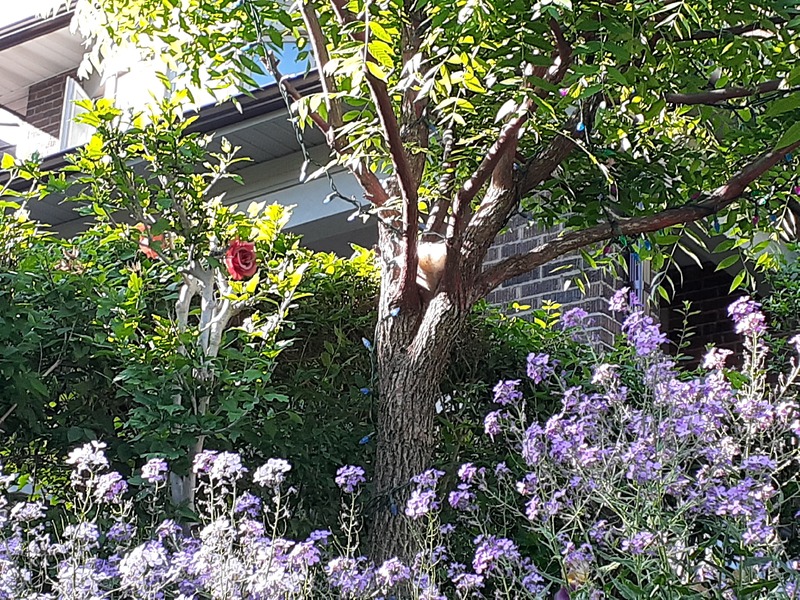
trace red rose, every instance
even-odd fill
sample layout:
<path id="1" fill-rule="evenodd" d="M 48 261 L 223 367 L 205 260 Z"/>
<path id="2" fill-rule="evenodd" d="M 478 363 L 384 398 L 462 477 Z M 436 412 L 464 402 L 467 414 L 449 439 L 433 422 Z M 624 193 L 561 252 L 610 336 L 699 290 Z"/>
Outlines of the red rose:
<path id="1" fill-rule="evenodd" d="M 226 252 L 225 259 L 225 264 L 228 272 L 234 280 L 240 280 L 249 278 L 253 276 L 257 269 L 255 247 L 252 242 L 241 242 L 235 239 L 231 244 Z"/>

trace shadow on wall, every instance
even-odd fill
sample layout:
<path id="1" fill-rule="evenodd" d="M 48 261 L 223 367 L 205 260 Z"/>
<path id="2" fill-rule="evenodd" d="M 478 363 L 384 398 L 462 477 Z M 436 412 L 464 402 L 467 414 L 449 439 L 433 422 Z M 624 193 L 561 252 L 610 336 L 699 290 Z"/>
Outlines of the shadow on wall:
<path id="1" fill-rule="evenodd" d="M 736 298 L 743 294 L 740 290 L 728 293 L 733 279 L 726 271 L 715 271 L 716 266 L 709 262 L 703 264 L 702 268 L 695 264 L 682 267 L 682 275 L 675 270 L 670 271 L 669 275 L 676 284 L 676 292 L 670 303 L 661 307 L 661 320 L 670 340 L 675 342 L 683 337 L 685 346 L 682 353 L 689 358 L 689 366 L 696 366 L 702 358 L 708 345 L 734 350 L 734 356 L 739 356 L 742 349 L 741 336 L 734 331 L 733 324 L 727 314 L 727 307 Z M 682 313 L 685 300 L 691 302 L 688 328 L 684 331 L 684 317 Z M 670 351 L 674 352 L 678 349 L 673 346 Z"/>

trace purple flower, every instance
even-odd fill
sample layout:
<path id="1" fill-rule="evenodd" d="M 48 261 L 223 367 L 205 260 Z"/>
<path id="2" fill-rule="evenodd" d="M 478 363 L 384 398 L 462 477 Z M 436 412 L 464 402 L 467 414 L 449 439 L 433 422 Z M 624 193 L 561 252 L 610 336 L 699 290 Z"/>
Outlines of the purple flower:
<path id="1" fill-rule="evenodd" d="M 237 499 L 234 508 L 234 514 L 244 513 L 254 518 L 258 516 L 261 508 L 261 499 L 254 495 L 248 492 L 244 492 Z"/>
<path id="2" fill-rule="evenodd" d="M 118 472 L 110 472 L 98 478 L 94 494 L 96 499 L 103 502 L 112 503 L 121 503 L 122 497 L 128 488 L 128 484 Z"/>
<path id="3" fill-rule="evenodd" d="M 135 527 L 129 523 L 117 522 L 109 528 L 106 534 L 106 538 L 112 542 L 121 543 L 126 542 L 132 539 L 136 532 Z"/>
<path id="4" fill-rule="evenodd" d="M 465 511 L 471 511 L 477 508 L 475 495 L 471 490 L 471 486 L 468 484 L 462 483 L 458 485 L 457 489 L 450 492 L 448 499 L 449 504 L 456 510 Z"/>
<path id="5" fill-rule="evenodd" d="M 585 310 L 579 307 L 575 307 L 565 312 L 561 318 L 561 325 L 564 329 L 581 327 L 585 326 L 585 322 L 589 315 Z"/>
<path id="6" fill-rule="evenodd" d="M 527 358 L 527 376 L 537 384 L 542 382 L 546 378 L 553 374 L 555 370 L 554 365 L 550 363 L 550 355 L 543 353 L 530 353 Z"/>
<path id="7" fill-rule="evenodd" d="M 322 542 L 323 545 L 327 543 L 328 539 L 332 534 L 330 530 L 314 530 L 308 535 L 308 540 L 314 542 Z"/>
<path id="8" fill-rule="evenodd" d="M 410 519 L 415 520 L 433 511 L 438 509 L 439 505 L 436 501 L 436 494 L 434 490 L 429 488 L 415 488 L 412 492 L 407 502 L 405 513 Z"/>
<path id="9" fill-rule="evenodd" d="M 500 478 L 511 474 L 511 471 L 508 467 L 505 461 L 501 461 L 495 466 L 494 471 L 496 477 Z"/>
<path id="10" fill-rule="evenodd" d="M 621 547 L 623 551 L 628 552 L 633 555 L 640 555 L 645 553 L 655 543 L 657 538 L 653 533 L 646 531 L 640 531 L 622 541 Z"/>
<path id="11" fill-rule="evenodd" d="M 391 558 L 383 563 L 376 571 L 376 579 L 379 586 L 383 589 L 387 589 L 393 587 L 403 581 L 408 580 L 411 576 L 411 570 L 406 566 L 397 558 Z"/>
<path id="12" fill-rule="evenodd" d="M 484 587 L 484 577 L 477 574 L 461 572 L 463 573 L 457 573 L 451 576 L 451 579 L 456 588 L 460 592 L 468 592 L 477 590 Z"/>
<path id="13" fill-rule="evenodd" d="M 364 469 L 358 466 L 348 465 L 338 469 L 336 474 L 335 483 L 346 493 L 353 493 L 362 484 L 366 482 Z"/>
<path id="14" fill-rule="evenodd" d="M 11 510 L 9 516 L 10 520 L 14 522 L 21 523 L 42 519 L 45 515 L 44 507 L 41 502 L 35 502 L 31 503 L 27 502 L 18 502 Z"/>
<path id="15" fill-rule="evenodd" d="M 289 556 L 290 562 L 296 566 L 301 567 L 310 567 L 321 562 L 321 555 L 320 551 L 313 542 L 307 541 L 296 544 Z"/>
<path id="16" fill-rule="evenodd" d="M 473 463 L 465 463 L 458 469 L 458 475 L 461 481 L 465 483 L 471 483 L 475 477 L 478 473 L 478 469 L 474 465 Z"/>
<path id="17" fill-rule="evenodd" d="M 442 471 L 435 469 L 428 469 L 422 473 L 411 478 L 411 481 L 424 488 L 435 488 L 439 480 L 445 473 Z"/>
<path id="18" fill-rule="evenodd" d="M 253 476 L 254 482 L 265 487 L 277 488 L 285 481 L 286 475 L 291 469 L 291 465 L 284 459 L 272 458 L 256 470 Z"/>
<path id="19" fill-rule="evenodd" d="M 704 356 L 702 367 L 709 370 L 720 370 L 724 368 L 727 357 L 734 353 L 730 350 L 711 347 Z"/>
<path id="20" fill-rule="evenodd" d="M 523 398 L 523 394 L 517 389 L 521 382 L 520 380 L 501 380 L 495 385 L 493 390 L 494 394 L 494 402 L 504 406 L 515 403 Z"/>
<path id="21" fill-rule="evenodd" d="M 774 460 L 765 455 L 753 455 L 742 460 L 740 466 L 743 471 L 755 472 L 774 471 L 777 466 Z"/>
<path id="22" fill-rule="evenodd" d="M 532 521 L 536 521 L 540 515 L 541 503 L 539 497 L 533 497 L 525 504 L 525 513 L 528 520 Z"/>
<path id="23" fill-rule="evenodd" d="M 248 470 L 242 465 L 241 456 L 237 453 L 227 452 L 223 452 L 216 455 L 208 471 L 210 479 L 228 483 L 234 482 L 242 477 Z"/>
<path id="24" fill-rule="evenodd" d="M 629 308 L 628 297 L 630 291 L 630 287 L 623 287 L 614 293 L 609 301 L 609 309 L 613 312 L 627 312 Z"/>
<path id="25" fill-rule="evenodd" d="M 74 472 L 79 475 L 84 472 L 93 473 L 108 467 L 109 463 L 103 451 L 106 447 L 106 443 L 92 441 L 72 451 L 68 456 L 66 463 L 75 466 Z"/>
<path id="26" fill-rule="evenodd" d="M 91 546 L 96 545 L 100 535 L 99 529 L 96 524 L 88 522 L 85 522 L 74 525 L 68 525 L 64 530 L 63 534 L 65 538 L 75 543 Z"/>
<path id="27" fill-rule="evenodd" d="M 154 484 L 160 483 L 166 481 L 166 474 L 168 471 L 168 464 L 163 458 L 152 458 L 142 466 L 141 472 L 141 476 L 143 480 L 149 483 Z"/>
<path id="28" fill-rule="evenodd" d="M 498 411 L 492 411 L 485 416 L 484 423 L 484 430 L 493 442 L 495 435 L 501 434 L 501 420 L 506 417 L 504 412 Z"/>
<path id="29" fill-rule="evenodd" d="M 542 437 L 543 431 L 541 426 L 537 423 L 533 423 L 526 431 L 522 441 L 521 454 L 523 458 L 528 466 L 533 466 L 538 463 L 545 449 L 544 442 Z"/>
<path id="30" fill-rule="evenodd" d="M 528 473 L 522 480 L 517 482 L 515 487 L 516 487 L 517 492 L 524 496 L 531 496 L 538 490 L 539 478 L 533 473 Z"/>
<path id="31" fill-rule="evenodd" d="M 753 336 L 763 334 L 766 330 L 766 324 L 764 315 L 760 310 L 761 305 L 747 297 L 740 297 L 728 307 L 728 313 L 734 322 L 736 332 L 748 336 Z"/>
<path id="32" fill-rule="evenodd" d="M 667 341 L 666 335 L 662 333 L 652 318 L 644 314 L 642 310 L 634 310 L 624 321 L 622 327 L 623 331 L 636 352 L 638 356 L 646 356 L 654 353 Z"/>
<path id="33" fill-rule="evenodd" d="M 172 519 L 165 519 L 156 527 L 156 537 L 160 540 L 177 537 L 182 531 L 180 526 Z"/>
<path id="34" fill-rule="evenodd" d="M 217 452 L 210 450 L 204 450 L 195 455 L 193 462 L 193 472 L 199 474 L 205 474 L 209 472 L 217 456 Z"/>
<path id="35" fill-rule="evenodd" d="M 606 387 L 618 381 L 618 376 L 616 372 L 617 365 L 604 363 L 594 367 L 591 383 L 600 386 Z"/>
<path id="36" fill-rule="evenodd" d="M 517 546 L 511 540 L 490 535 L 488 536 L 481 535 L 474 540 L 476 549 L 472 564 L 475 572 L 481 574 L 488 573 L 495 569 L 502 560 L 513 564 L 519 562 L 520 556 Z"/>

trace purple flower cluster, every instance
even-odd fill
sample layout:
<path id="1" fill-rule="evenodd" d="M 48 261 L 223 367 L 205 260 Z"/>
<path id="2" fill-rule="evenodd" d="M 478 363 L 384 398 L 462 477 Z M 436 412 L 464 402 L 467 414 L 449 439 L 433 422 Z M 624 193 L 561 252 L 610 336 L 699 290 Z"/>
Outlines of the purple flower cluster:
<path id="1" fill-rule="evenodd" d="M 337 471 L 335 481 L 338 487 L 346 493 L 350 494 L 354 493 L 359 486 L 366 482 L 365 473 L 364 469 L 358 466 L 349 465 L 341 467 Z"/>
<path id="2" fill-rule="evenodd" d="M 576 328 L 580 328 L 586 325 L 589 315 L 585 310 L 579 307 L 575 307 L 565 312 L 561 317 L 560 321 L 561 327 L 565 329 Z"/>
<path id="3" fill-rule="evenodd" d="M 527 358 L 527 375 L 534 383 L 539 384 L 554 373 L 556 365 L 550 358 L 549 354 L 541 353 L 530 353 Z"/>
<path id="4" fill-rule="evenodd" d="M 157 484 L 166 481 L 166 475 L 169 469 L 168 464 L 164 459 L 158 458 L 153 458 L 144 464 L 141 470 L 141 476 L 144 481 L 153 484 Z"/>
<path id="5" fill-rule="evenodd" d="M 411 482 L 416 484 L 415 488 L 411 493 L 406 504 L 405 511 L 406 516 L 414 520 L 418 519 L 439 509 L 440 504 L 437 497 L 436 490 L 439 481 L 444 474 L 444 472 L 434 469 L 429 469 L 411 479 Z"/>
<path id="6" fill-rule="evenodd" d="M 728 308 L 728 313 L 734 322 L 736 332 L 748 336 L 752 336 L 761 335 L 766 332 L 766 321 L 764 316 L 760 309 L 761 305 L 747 297 L 741 297 L 732 303 Z"/>
<path id="7" fill-rule="evenodd" d="M 262 486 L 270 488 L 277 488 L 286 480 L 286 474 L 291 470 L 291 466 L 285 459 L 271 458 L 263 465 L 257 469 L 253 475 L 254 482 Z"/>
<path id="8" fill-rule="evenodd" d="M 796 464 L 800 417 L 795 399 L 776 392 L 760 373 L 762 319 L 758 304 L 743 298 L 732 304 L 731 315 L 756 357 L 744 375 L 724 368 L 729 351 L 710 350 L 701 372 L 684 373 L 661 349 L 665 337 L 624 289 L 612 299 L 612 308 L 626 315 L 623 326 L 633 366 L 608 362 L 568 374 L 549 354 L 530 354 L 527 375 L 561 402 L 554 414 L 531 421 L 517 380 L 500 380 L 492 392 L 501 409 L 488 414 L 483 427 L 492 440 L 501 433 L 512 454 L 492 471 L 468 462 L 458 467 L 456 485 L 443 495 L 436 494 L 445 473 L 432 468 L 416 476 L 404 512 L 411 521 L 427 517 L 431 537 L 408 564 L 394 558 L 375 565 L 327 530 L 317 530 L 300 542 L 280 537 L 285 524 L 274 524 L 260 497 L 235 485 L 249 472 L 236 452 L 198 452 L 192 465 L 208 495 L 196 503 L 202 523 L 193 531 L 154 514 L 150 532 L 138 531 L 127 495 L 128 482 L 110 469 L 101 442 L 89 443 L 69 454 L 74 492 L 81 495 L 82 518 L 64 519 L 61 527 L 48 523 L 42 502 L 9 502 L 0 492 L 0 599 L 105 598 L 144 598 L 151 599 L 336 597 L 351 600 L 404 597 L 444 600 L 449 589 L 458 597 L 580 597 L 599 600 L 617 577 L 642 586 L 642 597 L 686 589 L 715 590 L 732 599 L 743 589 L 767 581 L 779 593 L 795 594 L 797 576 L 781 571 L 797 557 L 787 556 L 778 526 L 785 511 L 787 465 Z M 278 496 L 292 465 L 275 457 L 254 471 L 253 482 Z M 357 505 L 357 491 L 366 481 L 363 468 L 349 464 L 337 470 L 335 482 Z M 142 468 L 141 479 L 152 485 L 143 496 L 154 499 L 169 470 L 163 459 L 151 459 Z M 443 505 L 455 523 L 440 524 L 437 513 Z M 547 579 L 528 555 L 541 558 Z M 12 481 L 0 472 L 0 489 Z M 474 539 L 465 548 L 463 533 Z M 35 588 L 46 580 L 49 590 Z M 576 323 L 587 317 L 575 312 Z"/>
<path id="9" fill-rule="evenodd" d="M 493 390 L 494 394 L 494 402 L 502 406 L 513 405 L 523 398 L 522 392 L 518 390 L 521 380 L 500 380 L 495 386 Z"/>

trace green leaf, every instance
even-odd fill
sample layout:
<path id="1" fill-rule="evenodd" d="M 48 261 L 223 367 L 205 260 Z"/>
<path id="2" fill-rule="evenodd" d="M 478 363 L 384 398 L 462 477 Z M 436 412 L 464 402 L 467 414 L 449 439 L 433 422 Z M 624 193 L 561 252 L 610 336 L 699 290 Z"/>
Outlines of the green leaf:
<path id="1" fill-rule="evenodd" d="M 386 82 L 388 78 L 388 74 L 383 71 L 379 65 L 371 61 L 366 61 L 366 67 L 370 74 L 381 81 Z"/>
<path id="2" fill-rule="evenodd" d="M 13 156 L 7 153 L 3 153 L 2 162 L 0 162 L 0 166 L 3 169 L 10 169 L 15 165 L 15 160 Z"/>
<path id="3" fill-rule="evenodd" d="M 777 150 L 791 146 L 800 140 L 800 120 L 791 126 L 781 137 L 775 145 L 773 149 Z"/>
<path id="4" fill-rule="evenodd" d="M 729 289 L 729 293 L 731 293 L 737 289 L 741 286 L 748 272 L 743 269 L 743 270 L 739 272 L 732 282 L 732 283 Z"/>
<path id="5" fill-rule="evenodd" d="M 764 114 L 764 116 L 770 117 L 779 115 L 797 108 L 800 107 L 800 94 L 795 93 L 788 96 L 783 97 L 776 100 L 772 103 Z"/>
<path id="6" fill-rule="evenodd" d="M 723 270 L 728 268 L 739 262 L 740 258 L 738 254 L 736 254 L 727 257 L 720 261 L 715 269 L 715 271 Z"/>

